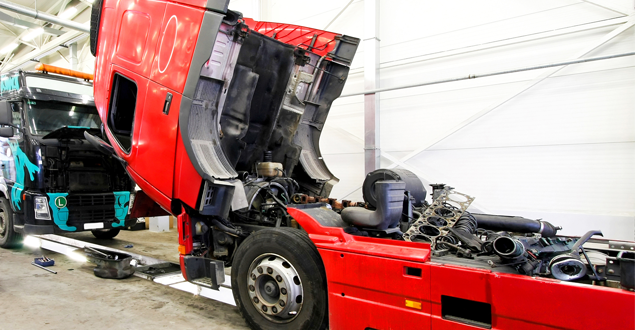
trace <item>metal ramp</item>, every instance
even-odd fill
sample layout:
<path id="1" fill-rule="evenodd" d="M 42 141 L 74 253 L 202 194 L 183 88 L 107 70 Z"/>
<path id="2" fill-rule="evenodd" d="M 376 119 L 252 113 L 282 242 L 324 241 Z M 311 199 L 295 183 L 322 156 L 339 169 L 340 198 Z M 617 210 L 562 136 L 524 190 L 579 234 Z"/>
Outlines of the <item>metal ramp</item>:
<path id="1" fill-rule="evenodd" d="M 231 288 L 231 277 L 225 274 L 225 282 L 221 284 L 219 290 L 214 290 L 194 284 L 185 280 L 181 273 L 179 265 L 166 261 L 129 252 L 57 235 L 48 234 L 46 235 L 30 236 L 33 244 L 28 245 L 38 245 L 43 249 L 63 254 L 75 259 L 85 247 L 88 247 L 120 253 L 124 253 L 132 256 L 135 269 L 134 276 L 140 277 L 175 289 L 187 292 L 234 306 L 236 306 Z"/>

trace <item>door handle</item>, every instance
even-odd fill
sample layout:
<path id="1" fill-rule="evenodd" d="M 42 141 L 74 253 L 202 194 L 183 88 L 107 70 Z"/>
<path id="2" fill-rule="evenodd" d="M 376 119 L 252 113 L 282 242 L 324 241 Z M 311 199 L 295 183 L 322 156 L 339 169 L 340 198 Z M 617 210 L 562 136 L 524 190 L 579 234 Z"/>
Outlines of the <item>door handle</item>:
<path id="1" fill-rule="evenodd" d="M 168 115 L 171 105 L 173 95 L 169 92 L 168 92 L 166 96 L 166 97 L 163 108 L 163 114 Z"/>

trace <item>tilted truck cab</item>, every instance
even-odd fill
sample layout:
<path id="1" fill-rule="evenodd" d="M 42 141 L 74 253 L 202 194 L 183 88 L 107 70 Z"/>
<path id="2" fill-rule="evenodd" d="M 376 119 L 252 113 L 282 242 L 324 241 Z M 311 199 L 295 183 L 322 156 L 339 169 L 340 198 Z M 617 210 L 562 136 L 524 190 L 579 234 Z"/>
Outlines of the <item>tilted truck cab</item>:
<path id="1" fill-rule="evenodd" d="M 91 50 L 96 57 L 95 100 L 109 144 L 86 131 L 87 137 L 119 158 L 141 190 L 135 205 L 144 205 L 145 216 L 168 211 L 177 216 L 181 270 L 188 281 L 217 290 L 223 284 L 225 267 L 231 266 L 232 291 L 239 310 L 253 329 L 312 329 L 535 328 L 608 328 L 633 323 L 625 314 L 635 308 L 634 293 L 623 290 L 562 281 L 592 278 L 577 249 L 590 238 L 557 238 L 557 228 L 545 222 L 518 218 L 529 237 L 507 236 L 490 231 L 486 242 L 476 236 L 476 219 L 465 211 L 471 200 L 449 207 L 453 191 L 438 184 L 432 205 L 425 202 L 426 192 L 420 180 L 407 170 L 379 170 L 368 174 L 363 188 L 365 203 L 340 202 L 327 198 L 337 180 L 320 157 L 319 138 L 333 101 L 340 95 L 360 39 L 296 25 L 254 21 L 228 9 L 228 1 L 185 0 L 181 1 L 100 0 L 94 2 L 91 20 Z M 580 305 L 560 299 L 565 296 L 584 305 L 603 299 L 612 303 L 595 307 L 592 313 L 579 314 L 571 307 Z M 526 312 L 540 305 L 563 316 L 556 319 Z M 433 259 L 440 246 L 479 260 L 472 262 L 453 254 Z M 498 215 L 477 215 L 498 225 L 509 219 Z M 503 264 L 493 271 L 484 258 L 501 257 Z M 546 275 L 545 269 L 562 270 L 554 280 L 530 275 Z M 488 252 L 487 257 L 476 256 L 477 250 Z M 615 318 L 598 317 L 610 311 Z"/>
<path id="2" fill-rule="evenodd" d="M 0 182 L 0 203 L 2 223 L 0 230 L 0 246 L 8 247 L 19 243 L 19 235 L 73 232 L 92 230 L 96 237 L 112 237 L 136 220 L 130 220 L 128 216 L 134 196 L 134 184 L 130 179 L 119 161 L 98 151 L 84 137 L 84 132 L 101 134 L 101 120 L 94 105 L 91 83 L 87 80 L 50 73 L 20 71 L 2 74 L 0 97 L 0 124 L 7 125 L 1 128 L 3 161 Z"/>

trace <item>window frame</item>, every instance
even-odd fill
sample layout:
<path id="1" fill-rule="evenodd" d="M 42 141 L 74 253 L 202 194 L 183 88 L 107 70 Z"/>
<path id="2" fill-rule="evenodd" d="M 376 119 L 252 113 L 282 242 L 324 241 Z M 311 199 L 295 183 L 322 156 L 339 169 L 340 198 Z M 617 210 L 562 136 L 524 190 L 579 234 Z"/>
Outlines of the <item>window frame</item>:
<path id="1" fill-rule="evenodd" d="M 118 72 L 114 72 L 111 84 L 111 89 L 106 120 L 105 121 L 105 125 L 108 129 L 116 142 L 118 146 L 125 155 L 130 155 L 131 151 L 132 151 L 135 122 L 138 100 L 138 91 L 139 89 L 136 81 Z M 111 118 L 113 106 L 117 102 L 119 95 L 118 90 L 119 79 L 124 79 L 133 84 L 136 90 L 134 106 L 134 112 L 132 116 L 132 120 L 130 134 L 130 144 L 128 148 L 125 148 L 120 141 L 117 135 L 119 134 L 115 128 L 111 126 Z"/>

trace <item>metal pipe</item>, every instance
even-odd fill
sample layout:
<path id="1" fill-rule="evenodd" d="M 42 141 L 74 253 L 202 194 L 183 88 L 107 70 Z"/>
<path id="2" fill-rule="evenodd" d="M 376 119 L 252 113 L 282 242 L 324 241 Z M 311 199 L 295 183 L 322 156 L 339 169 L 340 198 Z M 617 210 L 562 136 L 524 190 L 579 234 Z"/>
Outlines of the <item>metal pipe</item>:
<path id="1" fill-rule="evenodd" d="M 39 265 L 34 262 L 31 263 L 32 265 L 47 271 L 53 273 L 53 274 L 57 274 L 57 272 L 49 269 L 40 265 Z"/>
<path id="2" fill-rule="evenodd" d="M 367 90 L 363 92 L 353 93 L 341 95 L 340 98 L 352 96 L 372 94 L 389 91 L 411 88 L 443 83 L 479 78 L 498 75 L 527 71 L 547 68 L 559 66 L 563 66 L 582 63 L 616 58 L 635 55 L 635 51 L 627 53 L 605 56 L 583 59 L 538 66 L 531 67 L 483 74 L 473 75 L 469 75 L 466 77 L 447 79 L 429 82 L 406 85 L 394 87 Z"/>
<path id="3" fill-rule="evenodd" d="M 71 29 L 87 33 L 91 32 L 90 31 L 90 27 L 86 26 L 79 23 L 64 19 L 45 13 L 29 8 L 6 1 L 0 1 L 0 8 L 37 19 L 49 22 L 58 25 Z"/>

